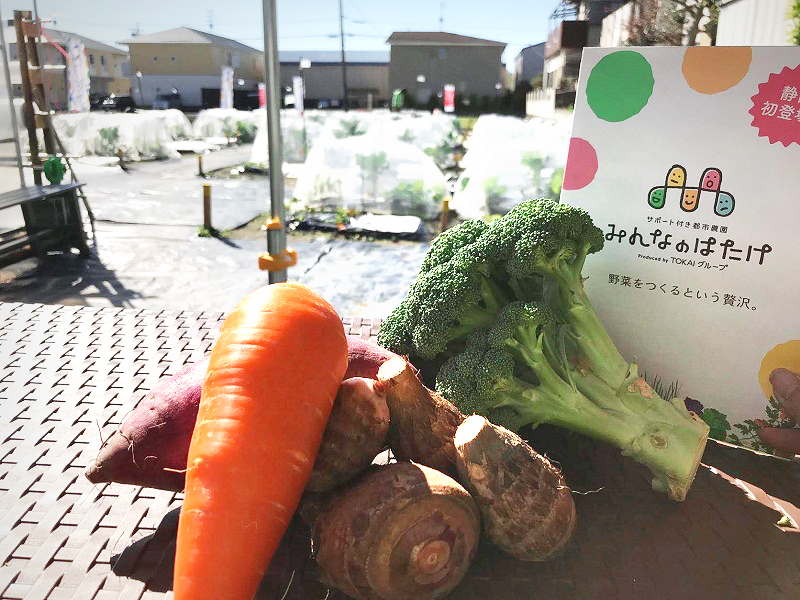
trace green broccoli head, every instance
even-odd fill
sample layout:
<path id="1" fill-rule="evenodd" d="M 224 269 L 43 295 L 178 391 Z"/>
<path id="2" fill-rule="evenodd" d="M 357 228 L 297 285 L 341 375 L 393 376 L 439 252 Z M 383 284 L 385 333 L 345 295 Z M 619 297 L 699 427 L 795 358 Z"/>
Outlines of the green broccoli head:
<path id="1" fill-rule="evenodd" d="M 580 208 L 545 199 L 523 202 L 515 207 L 501 219 L 494 221 L 478 242 L 494 260 L 503 262 L 509 274 L 518 277 L 529 277 L 535 274 L 565 277 L 571 282 L 576 278 L 580 281 L 580 272 L 586 255 L 602 249 L 604 238 L 601 230 L 595 226 L 587 212 Z"/>
<path id="2" fill-rule="evenodd" d="M 479 414 L 498 424 L 515 431 L 527 424 L 529 420 L 521 416 L 512 408 L 497 405 L 507 398 L 500 391 L 508 387 L 506 380 L 513 379 L 514 359 L 508 351 L 495 349 L 488 345 L 486 331 L 479 331 L 469 337 L 465 351 L 447 360 L 440 369 L 436 381 L 436 389 L 445 397 L 458 407 L 464 415 Z"/>
<path id="3" fill-rule="evenodd" d="M 420 274 L 426 273 L 435 267 L 447 263 L 457 253 L 480 238 L 489 225 L 484 221 L 476 219 L 462 222 L 445 231 L 434 239 L 426 255 L 420 268 Z"/>
<path id="4" fill-rule="evenodd" d="M 378 343 L 382 346 L 401 356 L 408 356 L 413 354 L 413 345 L 408 327 L 409 323 L 408 314 L 408 303 L 404 299 L 381 323 L 378 338 Z"/>
<path id="5" fill-rule="evenodd" d="M 407 322 L 409 337 L 415 354 L 428 360 L 448 351 L 450 344 L 466 338 L 469 334 L 490 324 L 502 304 L 491 284 L 482 273 L 480 267 L 465 263 L 452 262 L 437 266 L 417 279 L 412 285 L 404 302 L 406 309 L 396 317 Z"/>
<path id="6" fill-rule="evenodd" d="M 542 335 L 553 331 L 556 325 L 556 320 L 552 312 L 546 304 L 539 302 L 529 302 L 515 301 L 504 306 L 499 312 L 491 328 L 487 330 L 487 343 L 491 346 L 496 347 L 521 345 L 527 348 L 533 348 L 541 345 L 540 339 Z"/>

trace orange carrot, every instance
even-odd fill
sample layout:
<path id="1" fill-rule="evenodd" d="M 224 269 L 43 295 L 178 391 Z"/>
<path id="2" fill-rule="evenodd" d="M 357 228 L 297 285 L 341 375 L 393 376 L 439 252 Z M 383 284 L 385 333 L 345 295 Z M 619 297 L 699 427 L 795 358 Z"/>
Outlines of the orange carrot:
<path id="1" fill-rule="evenodd" d="M 188 455 L 185 498 L 179 520 L 174 577 L 174 600 L 251 600 L 297 507 L 313 467 L 335 396 L 348 362 L 347 345 L 343 327 L 333 307 L 303 285 L 289 283 L 266 286 L 247 296 L 226 319 L 211 355 Z"/>

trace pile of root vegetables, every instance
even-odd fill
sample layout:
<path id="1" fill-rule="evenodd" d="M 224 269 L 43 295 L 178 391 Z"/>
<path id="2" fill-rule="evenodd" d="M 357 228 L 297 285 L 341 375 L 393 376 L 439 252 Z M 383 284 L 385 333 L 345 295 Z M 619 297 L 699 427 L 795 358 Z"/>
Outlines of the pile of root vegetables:
<path id="1" fill-rule="evenodd" d="M 211 355 L 160 381 L 136 406 L 86 469 L 86 477 L 94 483 L 113 482 L 186 492 L 178 535 L 175 577 L 175 598 L 252 598 L 292 515 L 298 513 L 311 529 L 314 553 L 325 583 L 355 598 L 375 600 L 438 598 L 453 590 L 464 577 L 482 539 L 520 560 L 541 561 L 555 557 L 567 544 L 575 530 L 576 516 L 572 495 L 558 469 L 519 436 L 476 415 L 466 416 L 448 401 L 425 386 L 409 361 L 363 339 L 340 335 L 331 324 L 332 355 L 346 349 L 347 361 L 330 358 L 331 368 L 319 352 L 289 358 L 300 363 L 283 367 L 274 381 L 266 370 L 262 380 L 253 355 L 240 358 L 252 341 L 241 333 L 244 327 L 261 332 L 264 318 L 279 327 L 268 307 L 277 302 L 286 310 L 285 292 L 306 301 L 323 302 L 302 286 L 279 284 L 255 300 L 246 299 L 227 321 Z M 237 405 L 239 397 L 272 404 L 281 393 L 294 397 L 282 421 L 277 414 Z M 318 438 L 306 421 L 311 408 L 305 395 L 318 393 L 330 409 L 312 417 L 323 425 Z M 320 372 L 340 380 L 334 397 L 313 379 Z M 312 315 L 289 317 L 287 337 L 304 336 L 302 321 Z M 310 453 L 295 449 L 283 457 L 270 444 L 319 448 L 307 466 Z M 395 461 L 375 461 L 388 450 Z M 276 369 L 265 357 L 264 369 Z"/>

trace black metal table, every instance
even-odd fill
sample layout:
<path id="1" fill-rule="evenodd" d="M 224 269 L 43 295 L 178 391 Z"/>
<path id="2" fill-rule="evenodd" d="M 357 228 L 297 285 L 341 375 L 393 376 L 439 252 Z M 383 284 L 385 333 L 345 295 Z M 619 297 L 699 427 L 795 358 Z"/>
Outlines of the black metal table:
<path id="1" fill-rule="evenodd" d="M 209 351 L 224 314 L 0 303 L 0 597 L 10 599 L 151 599 L 169 597 L 180 494 L 116 484 L 91 485 L 82 470 L 125 415 L 157 380 Z M 579 524 L 574 541 L 564 556 L 544 564 L 513 561 L 484 542 L 465 580 L 450 597 L 455 599 L 600 598 L 800 598 L 800 535 L 777 527 L 776 501 L 791 515 L 800 504 L 800 470 L 796 464 L 710 443 L 688 499 L 679 504 L 649 490 L 645 471 L 609 446 L 542 427 L 529 436 L 533 445 L 559 463 L 575 495 Z M 331 600 L 343 596 L 317 582 L 306 530 L 297 523 L 289 530 L 265 580 L 258 598 Z M 379 321 L 345 317 L 346 332 L 368 338 L 377 335 Z"/>
<path id="2" fill-rule="evenodd" d="M 89 251 L 78 196 L 82 183 L 69 183 L 64 184 L 41 186 L 29 186 L 0 194 L 0 210 L 20 206 L 25 224 L 22 228 L 0 234 L 0 264 L 8 264 L 31 255 L 42 256 L 51 251 L 69 251 L 74 248 L 85 256 Z"/>

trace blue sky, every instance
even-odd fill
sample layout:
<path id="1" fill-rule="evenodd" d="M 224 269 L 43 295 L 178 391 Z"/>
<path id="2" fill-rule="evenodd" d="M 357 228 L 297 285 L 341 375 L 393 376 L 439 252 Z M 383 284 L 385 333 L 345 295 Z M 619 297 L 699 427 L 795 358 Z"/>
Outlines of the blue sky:
<path id="1" fill-rule="evenodd" d="M 546 40 L 549 16 L 558 4 L 557 0 L 460 0 L 398 0 L 342 0 L 345 19 L 345 47 L 354 50 L 389 50 L 384 42 L 392 31 L 439 31 L 439 17 L 444 14 L 443 31 L 506 42 L 508 45 L 502 59 L 513 70 L 513 61 L 520 48 Z M 111 44 L 129 37 L 137 24 L 142 34 L 183 26 L 209 32 L 209 22 L 213 21 L 213 33 L 234 39 L 259 49 L 263 49 L 262 6 L 259 0 L 133 0 L 37 0 L 40 18 L 56 20 L 54 28 L 70 31 Z M 339 48 L 338 0 L 277 0 L 279 50 L 334 50 Z M 14 9 L 33 9 L 33 0 L 0 0 L 3 19 L 12 18 Z"/>

